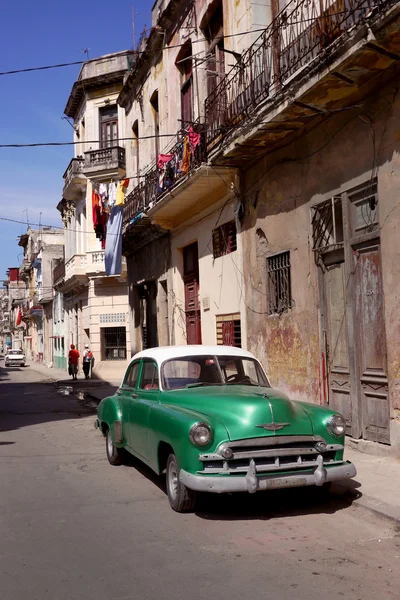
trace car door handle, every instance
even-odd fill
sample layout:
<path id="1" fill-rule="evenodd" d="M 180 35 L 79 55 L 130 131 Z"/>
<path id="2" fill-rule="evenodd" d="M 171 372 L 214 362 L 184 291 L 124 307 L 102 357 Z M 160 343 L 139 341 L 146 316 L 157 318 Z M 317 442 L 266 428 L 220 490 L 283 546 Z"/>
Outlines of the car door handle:
<path id="1" fill-rule="evenodd" d="M 134 400 L 135 399 L 139 396 L 135 393 L 132 393 L 131 396 Z"/>

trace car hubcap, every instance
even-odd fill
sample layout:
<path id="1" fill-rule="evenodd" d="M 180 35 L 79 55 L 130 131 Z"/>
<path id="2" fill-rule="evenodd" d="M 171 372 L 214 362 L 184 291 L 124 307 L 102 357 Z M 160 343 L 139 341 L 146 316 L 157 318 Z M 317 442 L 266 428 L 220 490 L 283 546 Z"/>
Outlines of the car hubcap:
<path id="1" fill-rule="evenodd" d="M 169 466 L 168 475 L 168 486 L 170 494 L 170 496 L 174 499 L 175 499 L 177 495 L 178 485 L 178 479 L 177 466 L 175 462 L 171 462 Z"/>
<path id="2" fill-rule="evenodd" d="M 109 456 L 112 456 L 113 452 L 113 445 L 110 432 L 107 432 L 107 449 Z"/>

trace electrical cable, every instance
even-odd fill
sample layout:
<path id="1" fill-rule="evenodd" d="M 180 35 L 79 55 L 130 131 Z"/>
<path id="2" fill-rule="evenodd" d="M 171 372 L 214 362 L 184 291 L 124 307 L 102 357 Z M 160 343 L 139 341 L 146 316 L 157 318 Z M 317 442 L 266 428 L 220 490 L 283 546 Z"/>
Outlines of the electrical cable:
<path id="1" fill-rule="evenodd" d="M 168 45 L 164 46 L 158 50 L 133 50 L 119 53 L 115 53 L 104 58 L 100 57 L 92 59 L 86 60 L 68 62 L 49 65 L 4 71 L 0 72 L 0 76 L 4 76 L 24 73 L 38 71 L 48 70 L 86 64 L 104 62 L 110 61 L 117 56 L 131 55 L 134 56 L 146 54 L 147 55 L 159 53 L 160 51 L 184 47 L 188 42 L 184 43 Z M 267 30 L 269 27 L 257 28 L 259 29 L 248 30 L 241 32 L 219 36 L 212 40 L 213 43 L 221 41 L 225 39 L 247 35 L 251 35 L 255 33 L 261 33 Z M 199 38 L 191 41 L 192 44 L 199 43 L 210 42 L 210 39 L 206 38 Z M 309 21 L 316 21 L 315 17 L 308 19 L 303 19 L 297 22 L 293 21 L 291 24 L 300 24 Z M 334 13 L 338 15 L 342 13 Z"/>
<path id="2" fill-rule="evenodd" d="M 100 144 L 103 140 L 94 140 L 59 142 L 39 142 L 24 144 L 0 144 L 0 148 L 23 148 L 42 147 L 65 146 L 72 146 L 82 144 Z M 350 106 L 337 109 L 326 110 L 310 115 L 303 115 L 296 120 L 306 119 L 319 117 L 345 111 L 364 108 L 361 104 L 356 104 Z M 118 138 L 117 142 L 124 141 L 139 141 L 165 137 L 168 138 L 175 138 L 179 134 L 181 130 L 179 130 L 173 133 L 155 134 L 137 137 L 124 137 Z M 221 126 L 218 127 L 218 131 L 239 129 L 242 125 L 242 122 L 236 124 Z M 271 124 L 271 121 L 260 121 L 254 120 L 255 125 Z M 215 128 L 211 129 L 202 129 L 202 133 L 215 132 Z M 280 125 L 292 122 L 290 121 L 280 121 Z M 121 179 L 137 178 L 137 176 L 125 177 Z M 99 149 L 90 149 L 88 151 L 96 151 Z"/>

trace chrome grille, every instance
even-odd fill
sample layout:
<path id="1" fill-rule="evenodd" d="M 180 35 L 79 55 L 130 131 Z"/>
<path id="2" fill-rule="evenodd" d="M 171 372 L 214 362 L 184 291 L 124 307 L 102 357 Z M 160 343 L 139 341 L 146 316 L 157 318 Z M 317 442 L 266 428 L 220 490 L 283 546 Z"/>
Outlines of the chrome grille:
<path id="1" fill-rule="evenodd" d="M 203 463 L 203 474 L 227 474 L 246 473 L 250 465 L 250 461 L 253 459 L 257 473 L 316 468 L 317 464 L 317 458 L 321 454 L 325 465 L 334 464 L 339 464 L 344 461 L 335 461 L 335 453 L 344 447 L 339 444 L 327 444 L 325 452 L 321 452 L 316 449 L 316 443 L 322 441 L 326 443 L 324 439 L 318 436 L 271 436 L 269 437 L 235 441 L 223 444 L 217 449 L 216 453 L 200 455 L 200 459 Z M 227 459 L 222 456 L 222 452 L 228 448 L 232 450 L 233 456 Z"/>

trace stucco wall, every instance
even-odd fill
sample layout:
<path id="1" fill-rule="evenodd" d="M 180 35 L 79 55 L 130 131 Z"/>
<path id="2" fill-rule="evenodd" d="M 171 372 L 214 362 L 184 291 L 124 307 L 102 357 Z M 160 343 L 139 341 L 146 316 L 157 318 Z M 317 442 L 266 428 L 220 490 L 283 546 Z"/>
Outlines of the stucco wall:
<path id="1" fill-rule="evenodd" d="M 171 339 L 173 344 L 186 344 L 186 332 L 183 272 L 183 247 L 197 241 L 199 258 L 199 300 L 201 308 L 201 318 L 202 344 L 216 344 L 216 316 L 234 313 L 241 313 L 242 346 L 246 348 L 244 299 L 243 295 L 242 256 L 241 240 L 239 231 L 237 237 L 237 250 L 214 260 L 212 249 L 212 232 L 214 228 L 227 222 L 235 219 L 234 211 L 237 199 L 233 198 L 229 203 L 229 197 L 215 207 L 212 213 L 200 214 L 195 222 L 186 224 L 184 228 L 172 234 L 171 241 L 171 266 L 168 279 L 170 289 L 169 308 L 169 321 L 171 325 Z M 209 309 L 204 309 L 204 302 L 205 298 L 209 299 Z"/>
<path id="2" fill-rule="evenodd" d="M 400 273 L 398 230 L 400 214 L 400 130 L 397 115 L 400 108 L 400 98 L 391 84 L 378 94 L 365 101 L 363 114 L 357 116 L 357 111 L 343 111 L 283 150 L 270 154 L 246 172 L 243 180 L 246 200 L 246 214 L 243 237 L 246 286 L 246 302 L 251 309 L 248 313 L 248 348 L 266 361 L 272 383 L 289 393 L 293 398 L 320 402 L 317 268 L 313 260 L 310 206 L 377 177 L 378 184 L 379 214 L 388 364 L 389 392 L 393 418 L 400 407 L 400 319 L 399 315 Z M 290 249 L 294 307 L 280 317 L 267 315 L 266 288 L 266 256 Z"/>

